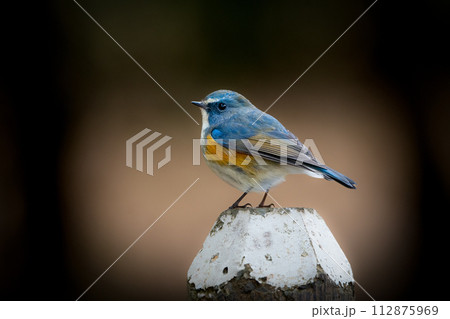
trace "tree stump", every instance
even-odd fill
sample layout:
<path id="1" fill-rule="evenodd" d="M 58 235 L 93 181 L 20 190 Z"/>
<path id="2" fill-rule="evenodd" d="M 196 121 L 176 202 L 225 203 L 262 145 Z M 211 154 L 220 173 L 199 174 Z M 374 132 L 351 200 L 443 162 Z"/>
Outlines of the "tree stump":
<path id="1" fill-rule="evenodd" d="M 190 300 L 354 300 L 354 280 L 350 264 L 324 221 L 314 209 L 300 208 L 240 208 L 226 210 L 220 215 L 190 267 L 187 281 Z"/>

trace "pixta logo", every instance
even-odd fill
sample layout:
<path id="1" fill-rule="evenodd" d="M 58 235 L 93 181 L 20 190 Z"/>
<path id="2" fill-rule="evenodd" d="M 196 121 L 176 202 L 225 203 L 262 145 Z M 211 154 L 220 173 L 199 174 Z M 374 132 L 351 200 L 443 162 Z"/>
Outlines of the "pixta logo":
<path id="1" fill-rule="evenodd" d="M 126 166 L 133 168 L 133 148 L 135 145 L 136 151 L 136 157 L 135 162 L 137 170 L 143 172 L 144 170 L 144 159 L 146 156 L 146 173 L 152 176 L 154 175 L 154 152 L 170 140 L 173 138 L 169 136 L 164 136 L 159 138 L 162 134 L 158 132 L 154 132 L 149 135 L 151 130 L 146 128 L 126 141 Z M 157 162 L 157 169 L 161 168 L 171 160 L 171 147 L 170 145 L 165 148 L 165 155 L 163 159 Z M 143 153 L 145 149 L 147 153 Z"/>

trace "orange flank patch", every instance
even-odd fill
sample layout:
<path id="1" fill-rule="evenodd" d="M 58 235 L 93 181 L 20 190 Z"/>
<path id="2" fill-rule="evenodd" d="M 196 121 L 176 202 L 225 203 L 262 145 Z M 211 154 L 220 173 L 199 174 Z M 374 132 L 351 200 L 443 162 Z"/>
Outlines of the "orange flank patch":
<path id="1" fill-rule="evenodd" d="M 249 165 L 250 167 L 255 162 L 253 157 L 250 155 L 233 151 L 231 151 L 217 143 L 212 137 L 212 136 L 208 134 L 206 142 L 204 146 L 204 153 L 207 160 L 211 160 L 215 162 L 220 165 L 236 165 L 242 168 L 250 169 Z"/>

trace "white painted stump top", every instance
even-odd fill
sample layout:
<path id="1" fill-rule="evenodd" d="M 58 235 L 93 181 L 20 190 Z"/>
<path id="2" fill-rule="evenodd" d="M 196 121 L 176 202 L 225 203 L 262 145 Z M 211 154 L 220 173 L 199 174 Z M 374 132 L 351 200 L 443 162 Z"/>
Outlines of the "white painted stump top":
<path id="1" fill-rule="evenodd" d="M 324 221 L 314 209 L 300 208 L 247 208 L 241 209 L 226 210 L 221 214 L 207 237 L 202 248 L 194 259 L 188 272 L 188 282 L 195 285 L 196 289 L 204 289 L 217 286 L 237 276 L 238 272 L 244 270 L 247 263 L 253 271 L 249 274 L 255 279 L 280 288 L 304 285 L 312 282 L 319 274 L 324 273 L 328 275 L 331 281 L 338 285 L 348 284 L 354 281 L 351 267 L 342 250 Z"/>

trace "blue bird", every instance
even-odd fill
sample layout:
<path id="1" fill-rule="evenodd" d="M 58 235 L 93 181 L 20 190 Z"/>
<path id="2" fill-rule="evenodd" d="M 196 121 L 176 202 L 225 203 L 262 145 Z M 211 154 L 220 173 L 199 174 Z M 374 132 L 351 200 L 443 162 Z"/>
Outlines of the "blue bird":
<path id="1" fill-rule="evenodd" d="M 312 177 L 335 181 L 346 187 L 354 189 L 356 183 L 351 179 L 317 161 L 311 152 L 290 132 L 275 118 L 261 111 L 242 95 L 236 92 L 227 90 L 218 90 L 208 95 L 201 101 L 192 101 L 191 103 L 201 108 L 202 117 L 201 146 L 203 155 L 212 171 L 232 186 L 244 192 L 230 208 L 252 206 L 248 203 L 240 207 L 239 205 L 242 199 L 250 192 L 265 192 L 262 200 L 258 207 L 267 207 L 274 206 L 264 204 L 270 188 L 284 181 L 287 174 L 306 174 Z"/>

